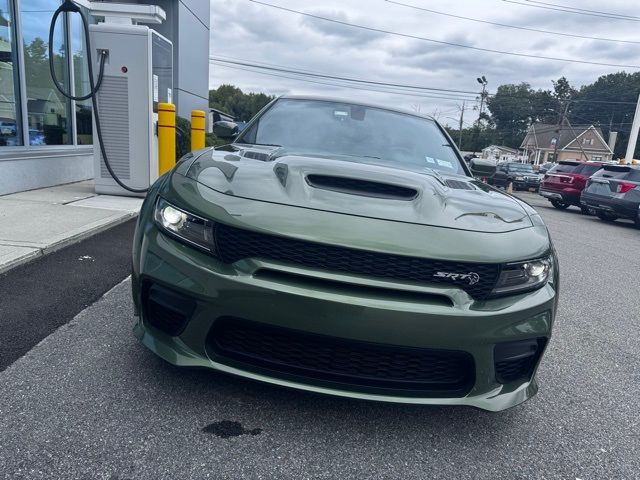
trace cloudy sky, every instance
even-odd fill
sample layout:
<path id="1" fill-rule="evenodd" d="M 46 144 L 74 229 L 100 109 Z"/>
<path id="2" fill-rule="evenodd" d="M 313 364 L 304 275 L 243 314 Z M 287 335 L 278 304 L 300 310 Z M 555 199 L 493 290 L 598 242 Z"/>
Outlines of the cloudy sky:
<path id="1" fill-rule="evenodd" d="M 575 87 L 592 82 L 600 75 L 617 71 L 624 68 L 518 57 L 444 45 L 414 38 L 354 28 L 282 10 L 245 0 L 211 0 L 211 55 L 230 60 L 388 83 L 471 91 L 481 90 L 476 78 L 482 74 L 487 78 L 489 91 L 493 93 L 499 84 L 529 82 L 534 88 L 551 88 L 551 80 L 565 75 Z M 629 0 L 545 0 L 546 4 L 573 6 L 577 8 L 636 17 L 628 20 L 592 15 L 582 15 L 534 7 L 531 0 L 513 0 L 522 4 L 500 0 L 393 0 L 443 13 L 498 23 L 568 34 L 637 42 L 629 43 L 570 37 L 501 27 L 414 9 L 383 0 L 259 0 L 266 3 L 336 20 L 413 36 L 495 50 L 612 64 L 638 66 L 627 71 L 640 71 L 640 13 Z M 473 104 L 473 95 L 413 91 L 414 96 L 400 95 L 397 88 L 350 84 L 358 88 L 345 88 L 344 82 L 321 78 L 304 77 L 317 83 L 302 80 L 289 73 L 271 71 L 266 75 L 245 66 L 211 63 L 210 68 L 210 86 L 214 88 L 224 83 L 234 84 L 243 90 L 273 94 L 294 93 L 363 98 L 377 103 L 397 105 L 436 115 L 442 122 L 453 124 L 464 98 L 468 98 L 467 107 Z M 464 124 L 472 123 L 478 113 L 468 110 Z M 364 91 L 363 87 L 385 91 Z"/>

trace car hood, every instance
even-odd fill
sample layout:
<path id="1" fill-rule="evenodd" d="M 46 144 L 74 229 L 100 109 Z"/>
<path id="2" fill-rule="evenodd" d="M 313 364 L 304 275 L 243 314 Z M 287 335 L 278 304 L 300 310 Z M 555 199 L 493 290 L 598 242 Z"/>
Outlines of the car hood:
<path id="1" fill-rule="evenodd" d="M 525 209 L 519 201 L 467 176 L 441 174 L 432 170 L 403 170 L 385 166 L 378 160 L 367 158 L 288 153 L 279 155 L 275 149 L 254 149 L 232 152 L 210 150 L 200 154 L 187 170 L 186 175 L 200 184 L 221 193 L 235 197 L 328 212 L 409 223 L 471 231 L 499 233 L 531 227 L 532 223 Z"/>

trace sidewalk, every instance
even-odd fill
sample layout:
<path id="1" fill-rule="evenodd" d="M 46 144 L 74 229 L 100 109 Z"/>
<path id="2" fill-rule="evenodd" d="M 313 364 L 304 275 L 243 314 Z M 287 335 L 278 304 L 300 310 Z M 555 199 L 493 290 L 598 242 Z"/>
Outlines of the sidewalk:
<path id="1" fill-rule="evenodd" d="M 142 203 L 142 198 L 95 195 L 93 181 L 85 181 L 76 183 L 0 196 L 0 274 L 35 257 L 46 254 L 123 222 L 137 215 Z"/>

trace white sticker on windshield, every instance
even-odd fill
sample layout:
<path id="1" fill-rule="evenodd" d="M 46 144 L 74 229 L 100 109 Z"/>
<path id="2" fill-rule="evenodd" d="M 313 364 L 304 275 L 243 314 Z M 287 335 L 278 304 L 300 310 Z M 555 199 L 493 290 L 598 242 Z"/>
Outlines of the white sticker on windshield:
<path id="1" fill-rule="evenodd" d="M 345 111 L 334 110 L 334 116 L 337 118 L 341 119 L 345 119 L 349 117 L 349 113 Z"/>
<path id="2" fill-rule="evenodd" d="M 425 160 L 429 163 L 431 164 L 435 164 L 435 162 L 434 158 L 427 156 L 425 156 Z"/>
<path id="3" fill-rule="evenodd" d="M 453 167 L 451 162 L 449 161 L 438 159 L 437 160 L 438 165 L 444 167 L 448 168 L 452 168 Z"/>

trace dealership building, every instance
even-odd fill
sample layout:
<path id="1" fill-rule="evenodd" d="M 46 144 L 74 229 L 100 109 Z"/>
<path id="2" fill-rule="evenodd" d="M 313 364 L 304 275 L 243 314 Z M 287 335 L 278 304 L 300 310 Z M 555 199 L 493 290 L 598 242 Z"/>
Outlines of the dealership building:
<path id="1" fill-rule="evenodd" d="M 93 134 L 91 101 L 69 101 L 55 88 L 49 72 L 48 40 L 51 17 L 60 4 L 61 0 L 0 0 L 0 195 L 93 178 Z M 134 1 L 121 2 L 156 5 L 165 10 L 166 19 L 163 23 L 149 26 L 173 42 L 173 91 L 172 100 L 179 116 L 188 118 L 192 109 L 208 110 L 208 94 L 210 2 L 205 0 L 170 0 Z M 89 91 L 86 56 L 81 21 L 77 14 L 61 17 L 56 27 L 54 41 L 54 66 L 62 84 L 79 96 Z M 94 23 L 99 19 L 89 18 Z"/>

